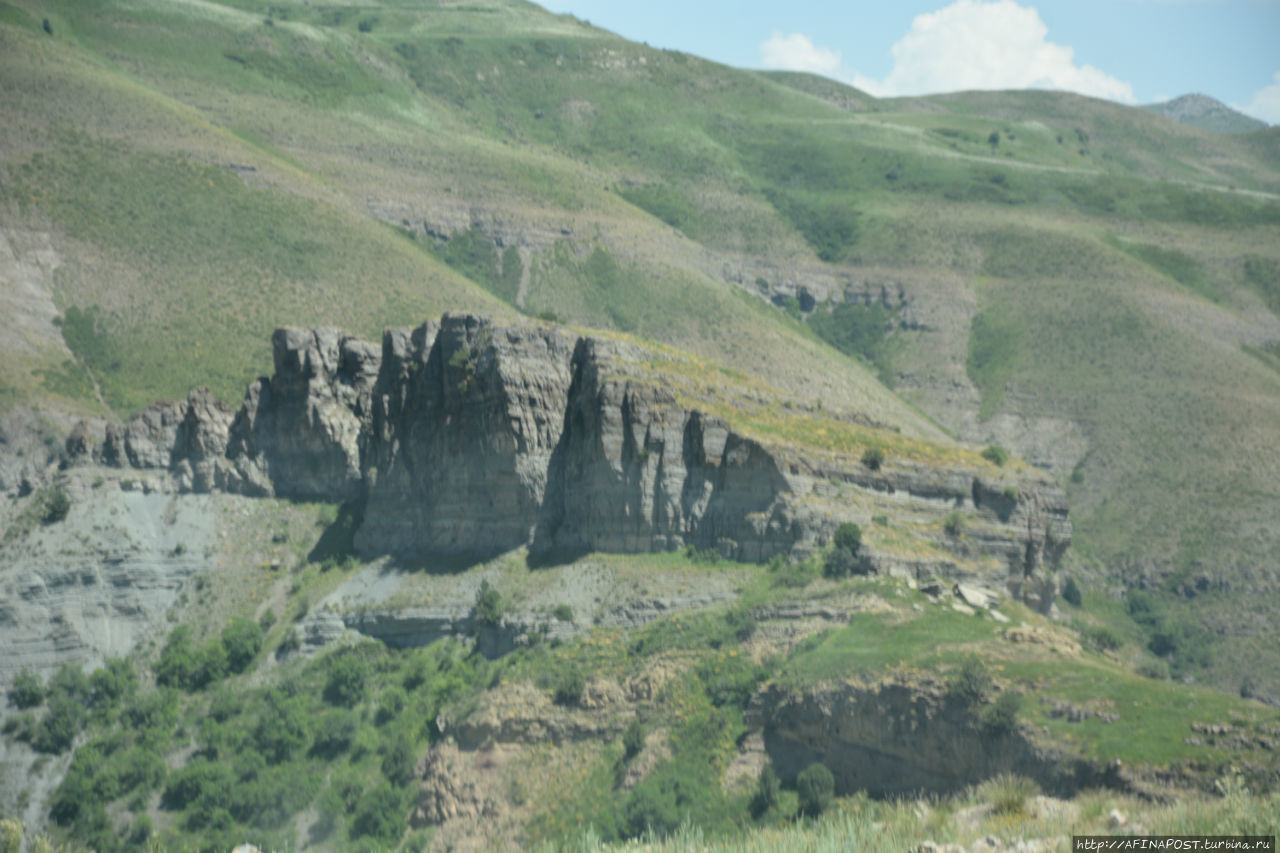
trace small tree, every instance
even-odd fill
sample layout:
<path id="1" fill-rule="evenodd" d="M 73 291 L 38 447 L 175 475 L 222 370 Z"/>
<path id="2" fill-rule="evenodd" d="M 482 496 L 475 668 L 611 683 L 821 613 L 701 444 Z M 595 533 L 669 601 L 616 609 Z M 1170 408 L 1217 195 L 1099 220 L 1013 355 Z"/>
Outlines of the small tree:
<path id="1" fill-rule="evenodd" d="M 962 534 L 964 526 L 963 516 L 958 512 L 953 511 L 947 515 L 944 521 L 944 531 L 948 536 L 957 537 Z"/>
<path id="2" fill-rule="evenodd" d="M 870 448 L 863 452 L 861 459 L 862 464 L 872 471 L 876 471 L 880 469 L 885 459 L 885 455 L 883 450 L 879 448 Z"/>
<path id="3" fill-rule="evenodd" d="M 44 700 L 44 687 L 39 677 L 25 667 L 15 678 L 9 692 L 9 700 L 16 707 L 20 709 L 28 709 L 40 705 Z"/>
<path id="4" fill-rule="evenodd" d="M 556 704 L 568 707 L 579 704 L 585 688 L 585 679 L 581 671 L 575 667 L 562 674 L 555 686 L 553 699 Z"/>
<path id="5" fill-rule="evenodd" d="M 502 617 L 502 601 L 501 594 L 485 579 L 482 583 L 476 595 L 474 607 L 475 620 L 482 626 L 492 627 L 498 625 Z"/>
<path id="6" fill-rule="evenodd" d="M 42 519 L 44 524 L 48 525 L 62 521 L 67 517 L 71 504 L 70 499 L 65 490 L 60 486 L 52 489 L 46 494 Z"/>
<path id="7" fill-rule="evenodd" d="M 823 571 L 827 577 L 838 578 L 854 574 L 867 574 L 871 568 L 869 562 L 859 553 L 861 544 L 861 528 L 856 524 L 845 522 L 838 527 L 833 538 L 833 546 L 826 556 Z"/>
<path id="8" fill-rule="evenodd" d="M 981 453 L 983 457 L 997 466 L 1001 467 L 1008 461 L 1009 455 L 1006 449 L 998 445 L 993 444 L 986 447 Z"/>
<path id="9" fill-rule="evenodd" d="M 1003 737 L 1009 735 L 1016 729 L 1018 716 L 1021 705 L 1020 695 L 1007 691 L 1001 694 L 993 705 L 983 713 L 980 723 L 983 734 L 992 739 Z"/>
<path id="10" fill-rule="evenodd" d="M 624 755 L 626 760 L 633 758 L 642 750 L 645 744 L 645 734 L 643 726 L 638 717 L 632 720 L 624 731 L 623 737 Z"/>
<path id="11" fill-rule="evenodd" d="M 758 819 L 776 806 L 778 801 L 781 787 L 780 781 L 771 764 L 766 764 L 762 769 L 758 778 L 756 788 L 749 805 L 752 816 Z"/>
<path id="12" fill-rule="evenodd" d="M 326 701 L 339 706 L 352 707 L 359 702 L 363 695 L 367 674 L 367 667 L 364 662 L 351 655 L 346 655 L 339 658 L 332 664 L 323 694 Z"/>
<path id="13" fill-rule="evenodd" d="M 834 796 L 834 778 L 830 770 L 820 763 L 813 763 L 797 776 L 797 788 L 800 814 L 818 818 L 830 805 Z"/>
<path id="14" fill-rule="evenodd" d="M 1070 604 L 1076 607 L 1082 606 L 1083 601 L 1081 588 L 1074 578 L 1068 577 L 1065 583 L 1062 592 L 1062 597 Z"/>
<path id="15" fill-rule="evenodd" d="M 261 648 L 263 631 L 259 624 L 244 618 L 237 618 L 230 622 L 221 634 L 221 642 L 226 654 L 227 662 L 230 671 L 237 673 L 243 672 L 253 660 Z"/>
<path id="16" fill-rule="evenodd" d="M 988 137 L 987 141 L 990 146 L 993 153 L 997 150 L 1000 140 L 1000 135 L 999 131 L 995 131 L 993 130 Z"/>
<path id="17" fill-rule="evenodd" d="M 992 690 L 993 682 L 989 673 L 981 661 L 971 658 L 964 662 L 960 670 L 949 682 L 947 688 L 947 695 L 969 708 L 983 701 Z"/>

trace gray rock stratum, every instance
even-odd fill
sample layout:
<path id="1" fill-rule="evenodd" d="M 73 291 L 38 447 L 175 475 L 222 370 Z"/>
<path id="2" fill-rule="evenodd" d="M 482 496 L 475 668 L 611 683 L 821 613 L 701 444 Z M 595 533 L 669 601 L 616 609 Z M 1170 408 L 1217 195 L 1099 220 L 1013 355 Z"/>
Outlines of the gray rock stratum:
<path id="1" fill-rule="evenodd" d="M 273 335 L 275 373 L 252 384 L 235 416 L 200 389 L 180 403 L 158 403 L 128 422 L 109 428 L 98 457 L 107 465 L 169 471 L 177 491 L 235 493 L 354 503 L 362 507 L 354 546 L 365 556 L 482 558 L 526 545 L 533 559 L 559 559 L 592 551 L 631 553 L 694 547 L 744 561 L 805 556 L 824 546 L 839 523 L 890 516 L 907 526 L 920 551 L 868 548 L 870 563 L 882 572 L 978 582 L 1047 611 L 1056 592 L 1052 573 L 1072 536 L 1064 494 L 1047 476 L 1021 465 L 998 469 L 964 453 L 921 458 L 892 455 L 873 471 L 858 456 L 735 426 L 777 401 L 722 372 L 705 379 L 706 366 L 614 336 L 593 336 L 552 325 L 497 321 L 473 315 L 446 315 L 438 324 L 385 332 L 381 349 L 333 330 L 280 329 Z M 788 405 L 787 418 L 876 433 L 874 423 Z M 944 532 L 943 518 L 955 512 L 964 516 L 964 535 Z"/>
<path id="2" fill-rule="evenodd" d="M 1047 611 L 1056 590 L 1051 573 L 1071 539 L 1065 497 L 1051 480 L 1029 468 L 1001 469 L 971 461 L 894 459 L 874 471 L 849 454 L 741 432 L 732 415 L 769 405 L 766 394 L 705 384 L 679 357 L 612 336 L 588 336 L 554 325 L 500 322 L 473 315 L 445 315 L 440 323 L 387 331 L 379 348 L 331 329 L 277 329 L 273 337 L 275 373 L 252 384 L 235 416 L 201 388 L 182 402 L 160 402 L 127 423 L 109 428 L 99 454 L 103 464 L 170 471 L 176 490 L 355 502 L 363 506 L 354 544 L 363 555 L 479 557 L 527 546 L 534 560 L 590 552 L 647 552 L 691 546 L 748 562 L 808 555 L 824 545 L 841 520 L 867 522 L 879 513 L 905 519 L 928 547 L 921 556 L 868 548 L 871 565 L 887 573 L 975 580 Z M 965 535 L 942 534 L 942 518 L 954 511 L 965 515 Z M 836 427 L 874 428 L 851 415 Z M 812 419 L 814 411 L 796 407 L 795 419 Z"/>

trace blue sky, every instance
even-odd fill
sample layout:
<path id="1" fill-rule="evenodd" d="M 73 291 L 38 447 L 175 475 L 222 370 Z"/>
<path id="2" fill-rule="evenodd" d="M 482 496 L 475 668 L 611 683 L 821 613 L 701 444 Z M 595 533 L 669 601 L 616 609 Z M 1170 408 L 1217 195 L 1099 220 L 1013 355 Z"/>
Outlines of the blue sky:
<path id="1" fill-rule="evenodd" d="M 633 40 L 683 51 L 739 67 L 808 70 L 846 81 L 880 95 L 908 95 L 961 89 L 1048 88 L 1072 90 L 1125 103 L 1143 104 L 1198 91 L 1269 122 L 1280 125 L 1280 0 L 943 0 L 879 3 L 820 0 L 649 0 L 638 4 L 612 0 L 544 0 L 549 10 L 570 13 Z"/>

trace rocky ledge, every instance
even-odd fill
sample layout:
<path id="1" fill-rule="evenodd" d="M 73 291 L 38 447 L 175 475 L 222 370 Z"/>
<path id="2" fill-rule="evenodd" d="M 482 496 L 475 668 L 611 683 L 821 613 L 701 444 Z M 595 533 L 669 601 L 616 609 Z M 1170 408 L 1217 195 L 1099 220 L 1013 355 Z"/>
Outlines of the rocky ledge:
<path id="1" fill-rule="evenodd" d="M 953 463 L 890 457 L 872 470 L 857 455 L 775 440 L 739 428 L 732 413 L 763 405 L 762 392 L 688 379 L 670 367 L 679 358 L 615 336 L 591 336 L 553 325 L 497 321 L 473 315 L 448 315 L 412 330 L 389 330 L 378 347 L 334 330 L 279 329 L 273 335 L 274 373 L 251 384 L 235 413 L 200 388 L 185 401 L 157 403 L 127 423 L 109 426 L 96 454 L 102 464 L 167 472 L 175 491 L 220 492 L 352 503 L 360 508 L 354 546 L 366 556 L 482 558 L 526 545 L 533 559 L 559 559 L 593 551 L 633 553 L 693 547 L 743 561 L 804 557 L 825 545 L 843 520 L 866 524 L 879 515 L 908 519 L 913 536 L 927 546 L 921 559 L 867 546 L 868 560 L 880 571 L 981 582 L 1047 611 L 1056 590 L 1052 573 L 1072 537 L 1064 493 L 1033 468 L 996 469 L 961 453 Z M 943 517 L 960 512 L 967 518 L 964 536 L 943 532 Z M 848 416 L 849 428 L 871 426 Z M 795 418 L 811 417 L 797 406 Z"/>

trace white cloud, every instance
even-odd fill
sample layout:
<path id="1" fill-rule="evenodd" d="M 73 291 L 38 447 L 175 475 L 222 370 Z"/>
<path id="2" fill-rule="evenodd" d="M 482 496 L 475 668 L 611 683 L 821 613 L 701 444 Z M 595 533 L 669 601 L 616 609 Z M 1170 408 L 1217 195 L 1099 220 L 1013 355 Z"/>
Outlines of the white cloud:
<path id="1" fill-rule="evenodd" d="M 770 38 L 761 44 L 760 48 L 762 61 L 765 67 L 782 70 L 811 72 L 833 77 L 841 76 L 842 62 L 841 53 L 816 46 L 808 36 L 800 33 L 795 33 L 785 36 L 775 31 Z"/>
<path id="2" fill-rule="evenodd" d="M 1238 110 L 1273 125 L 1280 124 L 1280 70 L 1274 74 L 1271 84 L 1255 92 L 1248 104 L 1233 107 Z"/>
<path id="3" fill-rule="evenodd" d="M 776 34 L 761 46 L 761 56 L 766 67 L 813 71 L 840 78 L 879 96 L 913 95 L 975 89 L 1016 89 L 1039 88 L 1064 90 L 1129 103 L 1135 102 L 1132 86 L 1094 67 L 1075 63 L 1073 49 L 1047 41 L 1048 29 L 1036 9 L 1018 5 L 1014 0 L 957 0 L 939 11 L 917 15 L 907 33 L 892 47 L 893 67 L 883 79 L 844 69 L 839 52 L 815 45 L 807 36 L 799 34 L 783 37 Z"/>

